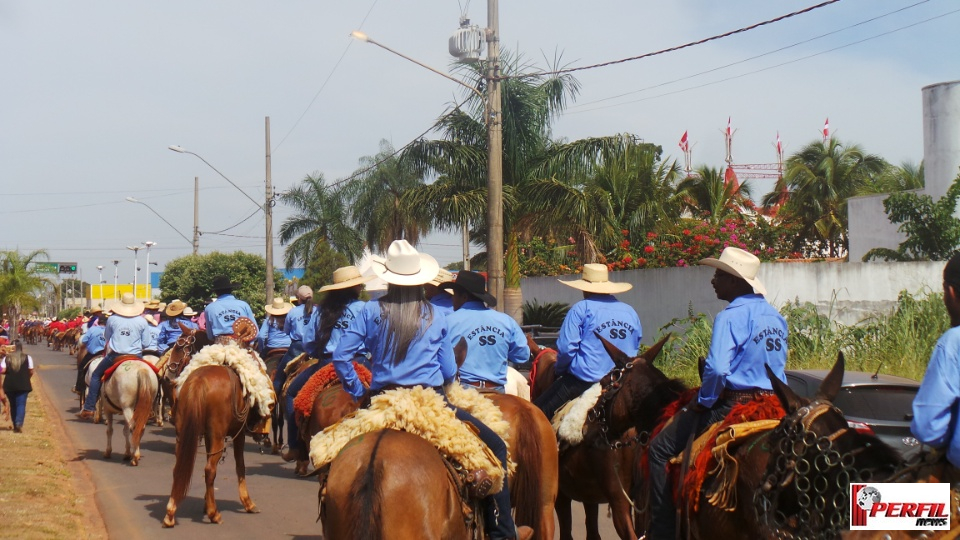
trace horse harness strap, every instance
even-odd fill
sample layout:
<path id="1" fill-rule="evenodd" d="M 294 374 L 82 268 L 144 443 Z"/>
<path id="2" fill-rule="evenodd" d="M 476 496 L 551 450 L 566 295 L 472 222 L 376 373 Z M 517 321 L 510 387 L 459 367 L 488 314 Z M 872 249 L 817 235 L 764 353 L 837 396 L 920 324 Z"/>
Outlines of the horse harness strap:
<path id="1" fill-rule="evenodd" d="M 635 365 L 633 361 L 625 363 L 623 367 L 616 367 L 604 378 L 608 380 L 604 385 L 601 379 L 603 385 L 601 394 L 597 402 L 587 415 L 588 422 L 597 422 L 603 440 L 595 442 L 597 447 L 613 450 L 631 446 L 645 438 L 649 441 L 649 433 L 641 432 L 625 441 L 619 439 L 612 442 L 608 439 L 609 425 L 609 417 L 612 401 L 622 387 L 621 380 L 626 372 L 632 369 Z"/>

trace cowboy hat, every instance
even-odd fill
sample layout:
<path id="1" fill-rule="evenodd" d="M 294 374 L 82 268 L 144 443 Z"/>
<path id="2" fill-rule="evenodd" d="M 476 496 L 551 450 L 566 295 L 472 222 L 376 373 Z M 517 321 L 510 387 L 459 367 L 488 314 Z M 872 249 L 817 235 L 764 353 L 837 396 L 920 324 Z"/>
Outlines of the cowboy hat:
<path id="1" fill-rule="evenodd" d="M 369 276 L 365 277 L 360 274 L 359 269 L 355 266 L 347 266 L 336 269 L 333 274 L 333 283 L 320 288 L 318 292 L 324 292 L 330 290 L 346 289 L 352 287 L 365 283 L 375 278 L 375 276 Z"/>
<path id="2" fill-rule="evenodd" d="M 160 306 L 160 304 L 159 300 L 155 299 L 150 299 L 145 305 L 145 309 L 154 310 L 158 310 Z"/>
<path id="3" fill-rule="evenodd" d="M 146 319 L 149 324 L 153 326 L 157 326 L 158 324 L 157 320 L 156 320 L 152 314 L 146 314 L 142 316 Z"/>
<path id="4" fill-rule="evenodd" d="M 133 293 L 126 292 L 122 294 L 120 303 L 115 304 L 112 308 L 112 313 L 123 316 L 130 317 L 134 317 L 140 315 L 144 310 L 144 304 L 141 302 L 135 299 Z"/>
<path id="5" fill-rule="evenodd" d="M 167 303 L 163 302 L 160 302 L 158 307 L 158 311 L 162 312 L 165 311 L 166 307 L 167 307 Z"/>
<path id="6" fill-rule="evenodd" d="M 422 285 L 429 282 L 438 274 L 440 267 L 436 260 L 428 254 L 421 254 L 404 239 L 393 241 L 387 251 L 387 258 L 383 261 L 374 261 L 372 267 L 376 275 L 389 284 L 407 286 Z"/>
<path id="7" fill-rule="evenodd" d="M 497 303 L 497 299 L 486 291 L 486 279 L 480 273 L 469 271 L 460 271 L 457 275 L 455 281 L 450 281 L 440 284 L 439 288 L 443 290 L 458 290 L 464 292 L 485 303 L 490 307 L 494 307 Z"/>
<path id="8" fill-rule="evenodd" d="M 198 315 L 190 306 L 186 306 L 181 314 L 186 317 L 192 317 Z"/>
<path id="9" fill-rule="evenodd" d="M 280 316 L 285 315 L 293 308 L 292 304 L 285 302 L 281 297 L 275 297 L 270 305 L 265 305 L 265 310 L 269 315 Z"/>
<path id="10" fill-rule="evenodd" d="M 180 315 L 186 309 L 187 305 L 177 298 L 168 304 L 164 312 L 168 317 L 174 317 Z"/>
<path id="11" fill-rule="evenodd" d="M 213 280 L 212 290 L 216 292 L 225 291 L 231 291 L 239 287 L 239 285 L 230 281 L 230 279 L 225 276 L 218 276 Z"/>
<path id="12" fill-rule="evenodd" d="M 448 270 L 444 268 L 440 268 L 437 276 L 428 283 L 439 287 L 445 283 L 450 282 L 454 280 L 454 274 Z"/>
<path id="13" fill-rule="evenodd" d="M 94 307 L 89 311 L 90 316 L 92 316 L 97 315 L 103 311 L 101 307 L 97 306 Z"/>
<path id="14" fill-rule="evenodd" d="M 756 278 L 760 265 L 760 261 L 756 256 L 751 253 L 736 247 L 727 247 L 721 253 L 719 259 L 715 258 L 706 258 L 700 261 L 700 264 L 716 268 L 744 280 L 753 287 L 754 292 L 765 296 L 766 290 L 762 283 Z"/>
<path id="15" fill-rule="evenodd" d="M 600 294 L 616 294 L 630 290 L 633 285 L 629 283 L 613 282 L 609 281 L 607 265 L 592 263 L 583 265 L 582 279 L 570 281 L 557 280 L 563 284 L 582 291 Z"/>

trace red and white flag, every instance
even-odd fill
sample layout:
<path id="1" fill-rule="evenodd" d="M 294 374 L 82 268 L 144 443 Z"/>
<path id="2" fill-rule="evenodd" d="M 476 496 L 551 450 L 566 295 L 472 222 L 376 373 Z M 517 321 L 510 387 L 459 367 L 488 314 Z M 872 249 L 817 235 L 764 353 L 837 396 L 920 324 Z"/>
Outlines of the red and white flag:
<path id="1" fill-rule="evenodd" d="M 777 132 L 776 143 L 776 148 L 778 155 L 782 155 L 782 146 L 780 137 L 779 132 Z"/>
<path id="2" fill-rule="evenodd" d="M 731 117 L 728 116 L 728 124 L 726 130 L 726 134 L 727 136 L 731 136 L 732 135 L 731 124 Z"/>
<path id="3" fill-rule="evenodd" d="M 688 133 L 686 130 L 679 141 L 679 146 L 683 152 L 687 152 L 689 149 L 688 137 Z"/>
<path id="4" fill-rule="evenodd" d="M 829 137 L 829 118 L 826 118 L 825 123 L 823 129 L 823 137 L 826 141 Z"/>

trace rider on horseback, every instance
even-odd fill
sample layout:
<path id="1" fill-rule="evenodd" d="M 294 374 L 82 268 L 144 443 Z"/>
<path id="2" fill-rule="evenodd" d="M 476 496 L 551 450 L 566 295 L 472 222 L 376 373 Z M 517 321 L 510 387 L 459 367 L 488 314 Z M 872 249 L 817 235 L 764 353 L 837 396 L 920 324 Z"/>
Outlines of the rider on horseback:
<path id="1" fill-rule="evenodd" d="M 92 313 L 92 319 L 96 320 L 98 324 L 89 327 L 81 339 L 81 343 L 86 349 L 86 355 L 77 363 L 77 377 L 74 392 L 82 397 L 86 389 L 85 378 L 87 365 L 96 356 L 101 354 L 105 348 L 106 342 L 104 335 L 107 316 L 103 313 L 102 309 L 98 307 Z"/>
<path id="2" fill-rule="evenodd" d="M 169 303 L 164 311 L 165 317 L 163 321 L 159 324 L 159 333 L 157 346 L 160 354 L 163 355 L 171 347 L 175 344 L 177 340 L 182 334 L 181 324 L 191 329 L 197 329 L 197 324 L 192 321 L 187 314 L 188 306 L 180 300 L 176 299 Z"/>
<path id="3" fill-rule="evenodd" d="M 583 291 L 583 300 L 575 304 L 566 315 L 557 342 L 556 381 L 533 402 L 551 420 L 558 409 L 566 403 L 580 396 L 613 369 L 615 365 L 597 336 L 597 332 L 627 355 L 632 357 L 637 355 L 642 334 L 642 327 L 636 311 L 629 305 L 616 299 L 613 295 L 631 290 L 632 284 L 609 282 L 607 266 L 602 264 L 585 264 L 581 280 L 559 281 L 566 285 Z"/>
<path id="4" fill-rule="evenodd" d="M 213 289 L 218 298 L 205 308 L 206 330 L 208 336 L 213 342 L 221 343 L 232 341 L 230 337 L 234 332 L 233 324 L 239 318 L 249 318 L 256 327 L 256 320 L 252 310 L 248 303 L 235 297 L 232 293 L 237 286 L 224 276 L 220 276 L 213 281 Z"/>
<path id="5" fill-rule="evenodd" d="M 145 306 L 135 299 L 133 293 L 124 293 L 119 304 L 113 307 L 113 314 L 107 319 L 104 335 L 109 351 L 103 361 L 97 367 L 92 374 L 89 390 L 81 411 L 76 415 L 82 419 L 92 418 L 94 409 L 99 398 L 104 372 L 113 365 L 118 357 L 122 355 L 142 356 L 143 344 L 149 340 L 148 331 L 149 322 L 141 316 Z"/>
<path id="6" fill-rule="evenodd" d="M 266 359 L 269 355 L 271 350 L 279 348 L 284 349 L 289 347 L 291 340 L 289 335 L 284 331 L 285 319 L 289 311 L 293 308 L 292 304 L 285 302 L 282 297 L 275 297 L 270 305 L 263 306 L 267 315 L 260 329 L 257 338 L 257 345 L 262 358 Z"/>
<path id="7" fill-rule="evenodd" d="M 333 363 L 345 390 L 358 400 L 364 397 L 365 389 L 359 380 L 353 365 L 354 355 L 365 345 L 372 353 L 371 365 L 372 379 L 368 395 L 374 395 L 389 389 L 420 386 L 444 393 L 442 385 L 453 382 L 456 372 L 456 367 L 446 319 L 424 298 L 422 286 L 437 275 L 440 266 L 432 256 L 418 253 L 406 240 L 397 240 L 390 245 L 385 262 L 374 264 L 374 272 L 388 283 L 388 294 L 377 301 L 368 302 L 346 329 L 333 356 Z M 484 498 L 485 522 L 491 540 L 529 538 L 533 532 L 528 526 L 518 531 L 511 515 L 509 490 L 505 482 L 501 492 Z M 457 418 L 474 426 L 480 438 L 494 453 L 506 470 L 506 445 L 491 429 L 463 410 L 455 409 Z"/>
<path id="8" fill-rule="evenodd" d="M 287 377 L 285 370 L 288 363 L 307 351 L 305 347 L 307 339 L 314 335 L 310 325 L 314 315 L 313 292 L 309 286 L 303 285 L 297 289 L 297 298 L 300 304 L 293 307 L 287 314 L 283 330 L 289 336 L 291 341 L 286 354 L 281 359 L 278 363 L 274 377 L 273 383 L 276 394 L 280 396 Z"/>
<path id="9" fill-rule="evenodd" d="M 454 279 L 453 274 L 448 270 L 441 268 L 437 276 L 432 280 L 424 285 L 424 296 L 437 310 L 447 316 L 454 312 L 453 295 L 439 286 Z"/>
<path id="10" fill-rule="evenodd" d="M 763 366 L 767 365 L 780 380 L 787 381 L 784 372 L 787 355 L 787 323 L 778 311 L 764 299 L 765 288 L 757 278 L 760 262 L 756 256 L 739 248 L 728 247 L 723 250 L 719 259 L 707 258 L 700 263 L 717 269 L 711 281 L 718 298 L 731 303 L 715 318 L 709 352 L 697 401 L 681 410 L 665 428 L 651 440 L 648 451 L 651 487 L 651 503 L 652 521 L 648 538 L 673 539 L 676 533 L 674 501 L 668 483 L 666 464 L 674 456 L 682 451 L 693 434 L 702 432 L 711 424 L 723 420 L 735 404 L 750 401 L 756 396 L 772 392 L 772 386 Z"/>
<path id="11" fill-rule="evenodd" d="M 496 306 L 496 299 L 486 291 L 485 278 L 480 274 L 469 271 L 460 271 L 455 280 L 442 283 L 438 288 L 452 291 L 454 313 L 447 315 L 451 343 L 456 344 L 463 337 L 468 344 L 466 357 L 459 369 L 459 381 L 464 386 L 503 393 L 507 380 L 507 359 L 517 364 L 530 361 L 530 349 L 522 330 L 514 319 L 507 314 L 492 310 L 489 306 Z"/>

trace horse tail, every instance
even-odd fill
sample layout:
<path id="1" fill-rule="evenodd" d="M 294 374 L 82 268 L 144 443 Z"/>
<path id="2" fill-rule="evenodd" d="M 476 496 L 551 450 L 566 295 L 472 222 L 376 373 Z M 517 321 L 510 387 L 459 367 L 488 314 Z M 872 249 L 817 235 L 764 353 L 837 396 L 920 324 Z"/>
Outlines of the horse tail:
<path id="1" fill-rule="evenodd" d="M 356 502 L 355 508 L 356 512 L 351 519 L 358 527 L 356 537 L 371 540 L 382 540 L 382 498 L 383 462 L 377 459 L 377 453 L 383 437 L 387 434 L 389 430 L 382 430 L 378 435 L 369 457 L 368 466 L 364 468 L 362 475 L 354 484 L 351 490 L 351 500 Z"/>
<path id="2" fill-rule="evenodd" d="M 185 497 L 189 488 L 200 438 L 204 430 L 205 418 L 203 405 L 205 401 L 205 390 L 203 386 L 185 384 L 177 406 L 176 415 L 177 442 L 175 452 L 175 464 L 173 474 L 174 479 L 170 497 L 178 503 Z M 200 395 L 190 395 L 197 391 Z"/>
<path id="3" fill-rule="evenodd" d="M 515 510 L 515 520 L 518 525 L 526 525 L 532 527 L 536 532 L 539 539 L 541 508 L 544 503 L 541 483 L 545 472 L 541 466 L 542 445 L 541 436 L 541 430 L 537 429 L 537 417 L 533 414 L 540 411 L 526 407 L 518 407 L 517 437 L 516 446 L 510 450 L 514 453 L 514 460 L 518 465 L 515 472 L 511 489 L 511 497 L 514 502 Z"/>
<path id="4" fill-rule="evenodd" d="M 151 392 L 149 375 L 145 369 L 140 369 L 137 374 L 138 390 L 136 403 L 133 416 L 132 436 L 134 441 L 140 441 L 144 431 L 149 416 L 152 411 L 155 398 L 155 392 Z"/>

